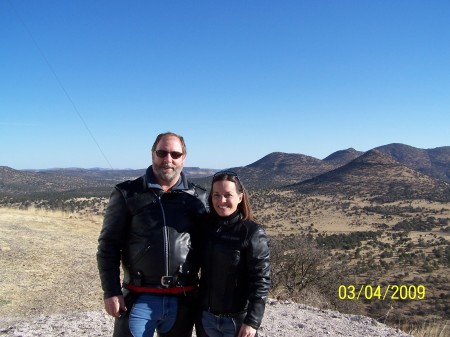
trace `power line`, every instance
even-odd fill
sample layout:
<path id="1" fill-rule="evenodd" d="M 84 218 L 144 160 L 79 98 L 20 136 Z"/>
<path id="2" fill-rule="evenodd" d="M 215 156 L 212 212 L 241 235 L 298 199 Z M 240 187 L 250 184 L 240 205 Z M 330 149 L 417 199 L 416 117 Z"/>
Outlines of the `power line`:
<path id="1" fill-rule="evenodd" d="M 31 32 L 13 5 L 10 0 L 8 1 L 10 5 L 15 13 L 16 16 L 23 26 L 25 30 L 33 42 L 38 51 L 53 75 L 55 79 L 69 101 L 72 107 L 76 114 L 79 118 L 86 129 L 99 150 L 101 154 L 112 170 L 113 168 L 110 162 L 88 126 L 68 92 L 54 69 L 39 45 Z"/>

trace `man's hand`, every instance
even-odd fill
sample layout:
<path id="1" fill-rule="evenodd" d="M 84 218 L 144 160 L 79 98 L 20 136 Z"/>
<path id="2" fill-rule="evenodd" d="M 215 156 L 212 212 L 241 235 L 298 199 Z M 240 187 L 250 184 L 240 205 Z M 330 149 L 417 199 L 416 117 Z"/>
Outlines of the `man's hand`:
<path id="1" fill-rule="evenodd" d="M 255 329 L 252 327 L 245 324 L 242 324 L 241 329 L 240 329 L 238 337 L 254 337 L 256 333 L 256 329 Z"/>
<path id="2" fill-rule="evenodd" d="M 122 295 L 118 296 L 114 296 L 109 298 L 104 299 L 104 303 L 106 312 L 110 315 L 117 318 L 120 318 L 122 312 L 126 312 L 127 310 L 124 299 Z"/>

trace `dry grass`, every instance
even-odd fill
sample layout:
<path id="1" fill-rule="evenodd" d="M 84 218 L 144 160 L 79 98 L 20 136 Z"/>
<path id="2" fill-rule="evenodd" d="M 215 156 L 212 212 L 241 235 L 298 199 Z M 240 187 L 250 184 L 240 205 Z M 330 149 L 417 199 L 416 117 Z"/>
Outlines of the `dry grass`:
<path id="1" fill-rule="evenodd" d="M 438 321 L 427 323 L 422 324 L 418 326 L 410 327 L 404 327 L 403 330 L 415 337 L 443 337 L 450 336 L 450 330 L 449 321 L 447 320 L 445 321 Z"/>
<path id="2" fill-rule="evenodd" d="M 80 218 L 60 212 L 49 212 L 37 210 L 21 210 L 0 208 L 0 316 L 17 317 L 40 314 L 60 313 L 68 311 L 72 311 L 93 309 L 102 307 L 102 300 L 95 258 L 97 238 L 101 227 L 101 217 Z"/>
<path id="3" fill-rule="evenodd" d="M 360 211 L 365 207 L 374 205 L 373 203 L 364 198 L 348 198 L 336 196 L 311 196 L 299 198 L 297 194 L 290 192 L 280 192 L 274 200 L 258 202 L 254 202 L 257 217 L 264 224 L 269 235 L 290 234 L 298 234 L 300 230 L 312 224 L 319 232 L 338 233 L 347 233 L 357 231 L 376 230 L 373 224 L 382 223 L 391 226 L 404 219 L 404 215 L 417 216 L 413 213 L 409 214 L 395 215 L 389 218 L 384 218 L 381 214 Z M 385 207 L 392 206 L 403 207 L 424 208 L 422 216 L 431 215 L 437 217 L 450 218 L 450 203 L 431 202 L 426 200 L 415 200 L 413 201 L 398 201 L 381 205 Z M 439 235 L 450 238 L 450 233 L 444 233 L 440 232 Z M 439 213 L 442 209 L 446 210 L 441 214 Z M 259 199 L 260 195 L 255 197 Z"/>

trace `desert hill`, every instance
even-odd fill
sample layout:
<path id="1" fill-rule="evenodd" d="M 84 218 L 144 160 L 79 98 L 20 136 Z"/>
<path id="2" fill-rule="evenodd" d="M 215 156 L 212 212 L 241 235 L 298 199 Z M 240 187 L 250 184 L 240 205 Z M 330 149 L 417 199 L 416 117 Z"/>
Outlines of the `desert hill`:
<path id="1" fill-rule="evenodd" d="M 10 196 L 24 195 L 49 192 L 64 192 L 68 191 L 93 192 L 106 187 L 110 187 L 110 183 L 104 180 L 96 180 L 90 177 L 76 176 L 64 173 L 64 170 L 40 172 L 32 172 L 17 170 L 4 166 L 0 166 L 0 195 L 5 196 L 12 195 Z"/>
<path id="2" fill-rule="evenodd" d="M 312 157 L 299 154 L 292 154 L 277 152 L 269 154 L 257 161 L 244 167 L 238 167 L 232 169 L 242 176 L 244 181 L 253 188 L 275 188 L 297 183 L 313 178 L 334 170 L 351 162 L 364 154 L 364 153 L 351 148 L 338 151 L 331 154 L 322 160 Z M 395 143 L 373 148 L 408 168 L 422 173 L 434 179 L 450 182 L 450 146 L 439 147 L 434 149 L 421 149 L 406 145 Z"/>
<path id="3" fill-rule="evenodd" d="M 129 179 L 133 179 L 144 174 L 147 168 L 137 169 L 115 169 L 93 168 L 89 169 L 77 168 L 52 168 L 54 169 L 34 170 L 23 170 L 27 172 L 46 173 L 53 173 L 66 175 L 76 177 L 81 177 L 89 179 L 99 180 L 122 181 Z M 194 178 L 212 175 L 217 170 L 211 169 L 205 169 L 197 167 L 185 167 L 184 170 L 185 174 Z"/>
<path id="4" fill-rule="evenodd" d="M 133 170 L 129 169 L 123 170 L 69 168 L 38 170 L 16 170 L 12 168 L 4 166 L 0 166 L 0 196 L 12 196 L 25 195 L 44 196 L 52 192 L 63 193 L 71 197 L 91 195 L 92 196 L 108 196 L 113 186 L 118 183 L 130 179 L 134 179 L 145 173 L 145 169 Z M 212 175 L 215 170 L 207 169 L 193 168 L 187 167 L 184 172 L 190 177 L 199 177 Z"/>
<path id="5" fill-rule="evenodd" d="M 362 155 L 365 152 L 358 151 L 352 148 L 351 148 L 343 150 L 337 151 L 331 154 L 322 160 L 328 162 L 333 163 L 334 166 L 341 166 Z"/>
<path id="6" fill-rule="evenodd" d="M 351 148 L 334 152 L 322 160 L 307 155 L 277 152 L 270 153 L 259 160 L 246 166 L 233 168 L 240 176 L 250 190 L 258 190 L 288 187 L 302 193 L 320 193 L 328 195 L 337 193 L 349 195 L 355 194 L 386 198 L 396 200 L 403 198 L 422 198 L 434 200 L 450 200 L 450 145 L 433 149 L 420 149 L 402 144 L 388 144 L 363 153 Z M 0 197 L 8 197 L 8 200 L 28 198 L 41 199 L 53 199 L 90 196 L 107 198 L 114 184 L 129 179 L 133 179 L 143 174 L 145 169 L 134 170 L 88 169 L 73 168 L 38 170 L 15 170 L 8 167 L 0 166 Z M 204 169 L 193 167 L 187 167 L 183 170 L 191 180 L 206 188 L 209 186 L 212 174 L 219 169 Z"/>
<path id="7" fill-rule="evenodd" d="M 370 150 L 347 164 L 338 168 L 308 180 L 289 186 L 299 192 L 308 194 L 312 193 L 329 195 L 334 194 L 341 194 L 349 196 L 359 195 L 362 196 L 382 196 L 391 200 L 408 199 L 450 200 L 450 184 L 439 181 L 399 163 L 391 157 L 384 154 L 378 150 Z"/>
<path id="8" fill-rule="evenodd" d="M 351 162 L 365 153 L 351 148 L 343 150 L 337 151 L 331 154 L 322 160 L 301 154 L 297 154 L 278 152 L 270 153 L 259 160 L 246 166 L 240 167 L 233 167 L 232 170 L 239 174 L 250 189 L 278 188 L 308 180 L 334 170 Z M 420 149 L 402 144 L 389 144 L 375 148 L 375 149 L 396 161 L 404 166 L 427 175 L 431 178 L 443 181 L 450 182 L 450 147 L 448 146 L 431 149 Z M 210 177 L 194 180 L 204 186 L 208 186 L 210 182 Z"/>
<path id="9" fill-rule="evenodd" d="M 276 187 L 291 184 L 300 181 L 305 180 L 323 173 L 336 167 L 332 164 L 313 157 L 300 154 L 294 154 L 278 152 L 274 152 L 265 156 L 259 160 L 242 168 L 235 168 L 236 172 L 242 176 L 244 181 L 250 186 L 256 186 L 260 188 Z"/>
<path id="10" fill-rule="evenodd" d="M 439 147 L 432 149 L 421 149 L 402 144 L 394 143 L 374 148 L 381 152 L 390 156 L 399 162 L 413 169 L 438 179 L 450 182 L 450 146 Z"/>

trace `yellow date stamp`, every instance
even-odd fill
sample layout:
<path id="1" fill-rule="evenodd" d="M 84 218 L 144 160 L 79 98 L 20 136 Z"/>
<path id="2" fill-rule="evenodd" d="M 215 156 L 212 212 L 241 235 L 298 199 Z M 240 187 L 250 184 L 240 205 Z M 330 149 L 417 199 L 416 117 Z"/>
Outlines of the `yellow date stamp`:
<path id="1" fill-rule="evenodd" d="M 393 300 L 421 300 L 425 299 L 426 293 L 426 287 L 423 285 L 391 285 L 389 284 L 383 288 L 379 285 L 374 286 L 374 285 L 363 284 L 358 286 L 352 285 L 340 285 L 338 289 L 338 297 L 342 300 Z"/>

